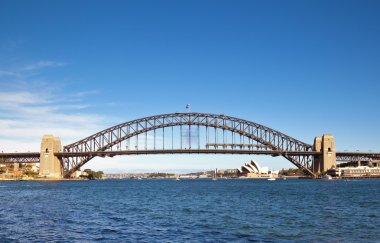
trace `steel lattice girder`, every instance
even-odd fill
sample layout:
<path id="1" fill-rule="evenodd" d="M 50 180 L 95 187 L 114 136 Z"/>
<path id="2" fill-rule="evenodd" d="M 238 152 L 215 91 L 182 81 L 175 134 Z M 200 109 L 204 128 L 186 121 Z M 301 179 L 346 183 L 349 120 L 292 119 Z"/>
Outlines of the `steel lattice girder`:
<path id="1" fill-rule="evenodd" d="M 28 152 L 24 153 L 0 153 L 0 164 L 11 163 L 39 163 L 40 161 L 40 153 L 36 152 Z"/>
<path id="2" fill-rule="evenodd" d="M 338 152 L 336 153 L 337 159 L 337 161 L 363 161 L 380 160 L 380 153 L 362 152 Z"/>
<path id="3" fill-rule="evenodd" d="M 203 126 L 226 130 L 244 136 L 257 142 L 273 150 L 292 151 L 312 151 L 312 146 L 266 126 L 242 119 L 218 114 L 196 113 L 172 113 L 153 116 L 138 119 L 117 125 L 104 130 L 72 144 L 64 146 L 63 152 L 87 152 L 106 151 L 125 140 L 144 133 L 155 130 L 173 126 L 181 126 L 185 125 L 194 126 Z M 83 157 L 76 157 L 64 158 L 64 164 L 67 177 L 95 156 L 85 156 Z M 285 157 L 298 167 L 303 169 L 310 174 L 313 175 L 311 168 L 312 156 L 298 156 L 286 155 Z"/>

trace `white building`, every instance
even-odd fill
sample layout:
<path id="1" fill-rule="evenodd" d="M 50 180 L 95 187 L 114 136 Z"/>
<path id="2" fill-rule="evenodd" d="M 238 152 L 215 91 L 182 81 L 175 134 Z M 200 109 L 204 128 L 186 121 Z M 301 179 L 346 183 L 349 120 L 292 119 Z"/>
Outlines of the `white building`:
<path id="1" fill-rule="evenodd" d="M 79 177 L 83 176 L 81 177 L 88 176 L 88 173 L 87 173 L 83 171 L 79 171 L 79 170 L 73 173 L 73 175 L 74 178 L 81 178 Z"/>
<path id="2" fill-rule="evenodd" d="M 247 177 L 257 178 L 262 177 L 268 177 L 272 174 L 274 175 L 278 175 L 278 171 L 270 171 L 268 167 L 260 167 L 258 163 L 256 161 L 252 160 L 250 162 L 245 164 L 239 168 L 238 169 L 239 173 L 246 176 Z"/>

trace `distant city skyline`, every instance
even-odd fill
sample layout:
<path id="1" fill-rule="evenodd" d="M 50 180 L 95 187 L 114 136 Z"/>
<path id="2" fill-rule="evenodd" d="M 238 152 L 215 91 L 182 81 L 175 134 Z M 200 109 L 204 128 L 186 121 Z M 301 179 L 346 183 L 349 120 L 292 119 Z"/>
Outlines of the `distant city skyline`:
<path id="1" fill-rule="evenodd" d="M 0 9 L 0 152 L 39 151 L 42 135 L 49 134 L 60 137 L 64 146 L 114 125 L 134 119 L 157 114 L 187 111 L 187 104 L 193 112 L 221 113 L 260 123 L 300 140 L 312 144 L 315 136 L 330 133 L 335 136 L 337 150 L 380 151 L 379 107 L 380 73 L 380 3 L 376 1 L 195 1 L 113 1 L 109 2 L 95 1 L 88 2 L 66 1 L 16 1 L 1 1 Z M 198 171 L 219 168 L 236 168 L 253 158 L 261 165 L 276 169 L 292 167 L 290 162 L 279 157 L 236 155 L 152 155 L 148 156 L 121 156 L 104 159 L 98 158 L 83 167 L 110 172 Z"/>

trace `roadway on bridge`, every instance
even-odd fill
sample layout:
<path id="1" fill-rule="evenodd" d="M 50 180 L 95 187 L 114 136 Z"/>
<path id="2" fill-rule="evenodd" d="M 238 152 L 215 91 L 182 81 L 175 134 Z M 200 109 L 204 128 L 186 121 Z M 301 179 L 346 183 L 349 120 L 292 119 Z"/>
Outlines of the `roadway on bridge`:
<path id="1" fill-rule="evenodd" d="M 236 150 L 197 149 L 166 149 L 164 150 L 139 150 L 117 151 L 74 152 L 62 152 L 54 153 L 57 157 L 64 158 L 71 157 L 84 156 L 88 156 L 111 157 L 122 155 L 138 155 L 161 154 L 235 154 L 258 155 L 285 156 L 284 155 L 300 156 L 311 155 L 309 156 L 321 155 L 321 152 L 311 151 L 293 151 L 271 150 Z M 15 153 L 0 153 L 0 163 L 13 163 L 16 161 L 10 159 L 24 158 L 37 159 L 39 160 L 33 162 L 39 162 L 40 154 L 39 152 L 17 152 Z M 337 160 L 344 161 L 347 160 L 342 158 L 365 158 L 380 159 L 380 153 L 364 152 L 336 152 Z"/>

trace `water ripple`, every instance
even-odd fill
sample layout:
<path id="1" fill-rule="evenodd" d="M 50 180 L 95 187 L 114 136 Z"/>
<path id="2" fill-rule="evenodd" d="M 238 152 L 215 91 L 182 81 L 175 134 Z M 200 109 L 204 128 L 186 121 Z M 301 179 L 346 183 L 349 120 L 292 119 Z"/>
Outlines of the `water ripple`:
<path id="1" fill-rule="evenodd" d="M 172 180 L 110 180 L 104 181 L 50 182 L 0 182 L 0 191 L 2 206 L 0 213 L 0 242 L 43 242 L 47 241 L 64 242 L 201 242 L 316 242 L 321 241 L 336 242 L 347 241 L 352 242 L 359 241 L 374 242 L 378 240 L 380 220 L 380 207 L 378 203 L 380 192 L 380 180 L 335 181 L 331 182 L 308 180 L 289 180 L 270 183 L 264 180 L 183 180 L 179 183 Z"/>

